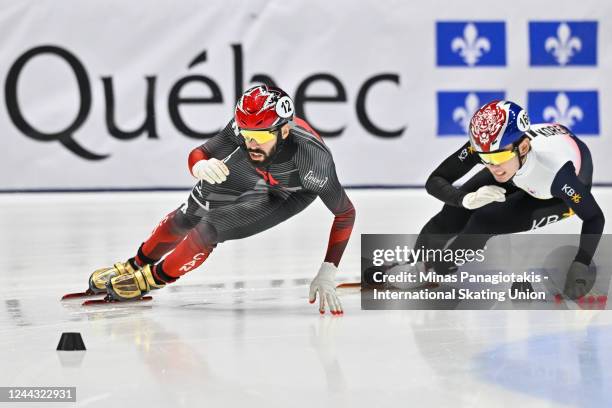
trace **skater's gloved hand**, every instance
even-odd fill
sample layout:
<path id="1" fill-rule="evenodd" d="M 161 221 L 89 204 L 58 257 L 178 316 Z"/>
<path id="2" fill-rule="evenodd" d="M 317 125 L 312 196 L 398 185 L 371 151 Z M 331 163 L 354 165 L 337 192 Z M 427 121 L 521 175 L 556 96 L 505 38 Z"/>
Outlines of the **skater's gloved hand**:
<path id="1" fill-rule="evenodd" d="M 479 208 L 493 202 L 505 202 L 505 194 L 506 190 L 501 187 L 493 185 L 487 185 L 478 189 L 477 191 L 469 193 L 463 198 L 462 203 L 463 207 L 471 210 Z"/>
<path id="2" fill-rule="evenodd" d="M 192 174 L 197 178 L 205 181 L 211 184 L 219 184 L 226 181 L 229 171 L 228 167 L 222 161 L 215 158 L 213 158 L 206 160 L 200 160 L 196 162 L 192 168 Z"/>
<path id="3" fill-rule="evenodd" d="M 310 286 L 309 301 L 311 304 L 315 302 L 318 293 L 319 299 L 319 312 L 324 315 L 326 304 L 332 314 L 337 315 L 342 314 L 343 310 L 339 299 L 336 293 L 336 288 L 335 277 L 337 270 L 336 266 L 333 264 L 325 261 L 321 266 L 317 275 L 313 280 Z"/>
<path id="4" fill-rule="evenodd" d="M 564 289 L 564 295 L 571 299 L 574 300 L 586 295 L 593 287 L 596 279 L 596 274 L 594 270 L 590 270 L 589 266 L 574 260 L 571 265 L 568 272 Z"/>

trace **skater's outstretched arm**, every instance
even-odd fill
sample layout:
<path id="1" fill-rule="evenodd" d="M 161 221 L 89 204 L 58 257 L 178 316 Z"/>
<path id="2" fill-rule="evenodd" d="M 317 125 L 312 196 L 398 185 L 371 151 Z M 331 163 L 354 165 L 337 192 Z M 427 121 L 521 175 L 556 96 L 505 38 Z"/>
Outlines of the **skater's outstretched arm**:
<path id="1" fill-rule="evenodd" d="M 353 229 L 356 213 L 354 206 L 342 188 L 340 201 L 336 203 L 334 202 L 331 207 L 326 200 L 322 198 L 323 201 L 335 216 L 331 229 L 329 237 L 327 251 L 325 257 L 325 262 L 333 263 L 337 267 L 343 254 Z"/>
<path id="2" fill-rule="evenodd" d="M 463 199 L 469 192 L 462 191 L 452 185 L 456 181 L 465 175 L 475 166 L 480 163 L 478 156 L 471 147 L 469 141 L 448 157 L 432 172 L 427 181 L 425 186 L 428 193 L 447 204 L 457 207 L 463 207 L 462 203 Z"/>
<path id="3" fill-rule="evenodd" d="M 302 184 L 305 190 L 317 194 L 335 217 L 331 228 L 326 255 L 318 273 L 311 283 L 309 297 L 310 302 L 314 303 L 319 297 L 319 310 L 323 314 L 327 305 L 332 314 L 342 314 L 342 307 L 335 290 L 335 277 L 338 266 L 351 234 L 354 223 L 356 212 L 352 203 L 348 197 L 337 176 L 334 162 L 330 152 L 324 144 L 314 141 L 310 143 L 302 145 L 296 156 L 296 163 L 298 167 Z"/>
<path id="4" fill-rule="evenodd" d="M 297 158 L 302 184 L 306 190 L 313 192 L 318 195 L 326 206 L 335 216 L 330 232 L 327 251 L 323 261 L 338 265 L 351 234 L 356 214 L 354 206 L 348 197 L 337 176 L 334 162 L 329 150 L 318 145 L 313 144 L 302 148 Z"/>
<path id="5" fill-rule="evenodd" d="M 598 245 L 604 228 L 605 220 L 604 214 L 587 186 L 582 183 L 576 174 L 575 168 L 572 162 L 568 161 L 558 172 L 551 186 L 551 194 L 556 197 L 561 198 L 575 214 L 579 216 L 583 222 L 582 226 L 579 250 L 575 260 L 586 265 L 590 264 Z"/>
<path id="6" fill-rule="evenodd" d="M 315 301 L 318 293 L 320 304 L 319 309 L 322 314 L 327 304 L 332 314 L 343 314 L 343 309 L 335 290 L 335 276 L 337 268 L 346 247 L 352 231 L 356 213 L 354 207 L 337 178 L 333 162 L 328 162 L 325 167 L 327 176 L 318 183 L 316 189 L 317 193 L 324 203 L 335 216 L 330 232 L 327 250 L 324 261 L 317 275 L 311 284 L 309 297 L 311 304 Z"/>

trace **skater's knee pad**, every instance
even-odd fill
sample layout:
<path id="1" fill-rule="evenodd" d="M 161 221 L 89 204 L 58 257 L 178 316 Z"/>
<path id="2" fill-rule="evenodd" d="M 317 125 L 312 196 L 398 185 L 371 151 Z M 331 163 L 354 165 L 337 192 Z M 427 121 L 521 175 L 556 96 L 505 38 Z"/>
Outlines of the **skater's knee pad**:
<path id="1" fill-rule="evenodd" d="M 195 242 L 203 248 L 211 250 L 215 247 L 218 242 L 218 234 L 216 228 L 211 224 L 207 222 L 199 222 L 189 234 L 189 237 Z"/>
<path id="2" fill-rule="evenodd" d="M 179 234 L 184 233 L 192 229 L 197 225 L 200 220 L 200 218 L 191 214 L 186 214 L 179 208 L 169 215 L 169 221 L 173 230 L 174 231 Z"/>

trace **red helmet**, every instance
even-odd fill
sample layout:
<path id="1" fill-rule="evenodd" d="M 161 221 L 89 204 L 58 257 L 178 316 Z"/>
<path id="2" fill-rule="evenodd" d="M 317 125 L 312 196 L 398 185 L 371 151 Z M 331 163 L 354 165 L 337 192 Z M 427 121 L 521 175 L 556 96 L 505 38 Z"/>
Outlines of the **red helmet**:
<path id="1" fill-rule="evenodd" d="M 257 85 L 245 91 L 236 104 L 235 113 L 235 121 L 239 129 L 262 130 L 275 128 L 287 122 L 293 117 L 294 111 L 293 101 L 285 92 L 278 88 L 271 87 L 266 85 Z"/>

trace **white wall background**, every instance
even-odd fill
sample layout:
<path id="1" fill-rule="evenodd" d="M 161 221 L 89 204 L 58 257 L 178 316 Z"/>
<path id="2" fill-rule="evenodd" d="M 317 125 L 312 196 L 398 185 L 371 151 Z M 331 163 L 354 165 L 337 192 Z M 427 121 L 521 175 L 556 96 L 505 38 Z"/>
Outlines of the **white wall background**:
<path id="1" fill-rule="evenodd" d="M 345 185 L 420 185 L 441 159 L 464 143 L 465 137 L 437 137 L 437 91 L 504 90 L 507 97 L 525 105 L 528 90 L 596 90 L 599 95 L 600 134 L 584 138 L 592 150 L 596 165 L 595 182 L 612 183 L 612 142 L 608 135 L 612 88 L 612 4 L 598 0 L 568 1 L 557 0 L 500 2 L 480 1 L 261 1 L 89 1 L 65 0 L 61 2 L 2 0 L 0 4 L 0 77 L 4 91 L 0 104 L 0 190 L 27 189 L 49 189 L 189 187 L 192 182 L 185 165 L 189 150 L 202 142 L 182 135 L 170 120 L 167 100 L 171 87 L 187 75 L 205 75 L 219 85 L 224 103 L 183 106 L 179 109 L 188 127 L 207 132 L 221 127 L 230 119 L 235 96 L 233 43 L 242 45 L 244 88 L 254 74 L 267 74 L 292 95 L 306 78 L 317 73 L 333 74 L 346 90 L 346 103 L 306 103 L 305 113 L 313 125 L 326 129 L 346 127 L 340 137 L 326 139 L 335 156 L 340 177 Z M 60 47 L 75 55 L 86 70 L 92 95 L 91 108 L 83 124 L 73 132 L 74 141 L 88 151 L 108 157 L 102 160 L 84 160 L 56 140 L 43 142 L 24 135 L 9 116 L 7 105 L 7 76 L 19 57 L 32 48 L 46 45 Z M 59 131 L 75 120 L 80 100 L 74 73 L 62 59 L 47 53 L 31 59 L 22 70 L 16 86 L 21 113 L 33 127 L 48 132 Z M 506 33 L 506 67 L 436 67 L 436 21 L 460 21 L 504 21 Z M 528 21 L 598 21 L 597 67 L 529 67 Z M 146 76 L 155 76 L 155 124 L 159 138 L 151 139 L 144 134 L 132 140 L 118 140 L 110 134 L 105 121 L 105 98 L 102 77 L 113 77 L 116 122 L 121 129 L 135 129 L 145 118 Z M 375 124 L 386 129 L 406 128 L 400 138 L 383 139 L 368 133 L 357 119 L 356 98 L 365 80 L 381 73 L 397 74 L 399 85 L 384 81 L 372 87 L 366 102 L 366 112 Z M 202 85 L 192 84 L 184 88 L 181 96 L 206 97 L 212 92 Z M 329 83 L 317 83 L 308 88 L 308 95 L 334 95 L 334 90 Z M 189 68 L 190 61 L 206 49 L 207 60 Z"/>

